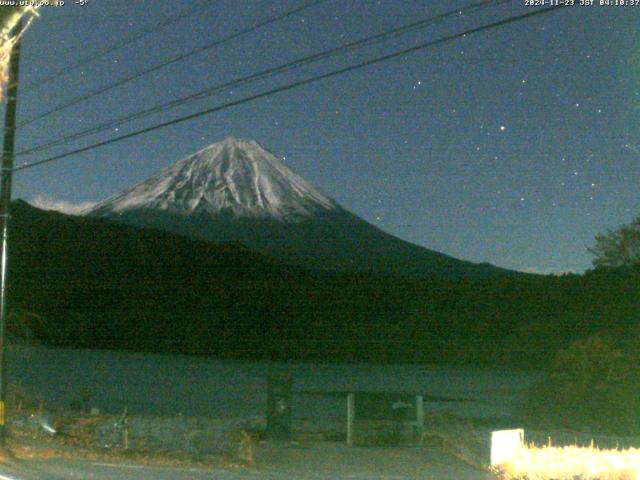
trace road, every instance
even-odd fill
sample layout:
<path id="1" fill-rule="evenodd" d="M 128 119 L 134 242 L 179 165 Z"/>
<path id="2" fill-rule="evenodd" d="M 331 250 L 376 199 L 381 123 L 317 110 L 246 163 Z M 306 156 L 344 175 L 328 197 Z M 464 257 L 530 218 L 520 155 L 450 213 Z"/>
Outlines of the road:
<path id="1" fill-rule="evenodd" d="M 206 480 L 361 480 L 440 480 L 444 479 L 459 480 L 489 480 L 489 475 L 472 467 L 437 449 L 399 448 L 346 448 L 340 445 L 325 444 L 303 448 L 285 448 L 265 447 L 256 452 L 257 468 L 225 468 L 207 469 L 196 467 L 151 466 L 132 463 L 114 463 L 94 461 L 58 459 L 21 461 L 8 465 L 0 465 L 0 480 Z"/>

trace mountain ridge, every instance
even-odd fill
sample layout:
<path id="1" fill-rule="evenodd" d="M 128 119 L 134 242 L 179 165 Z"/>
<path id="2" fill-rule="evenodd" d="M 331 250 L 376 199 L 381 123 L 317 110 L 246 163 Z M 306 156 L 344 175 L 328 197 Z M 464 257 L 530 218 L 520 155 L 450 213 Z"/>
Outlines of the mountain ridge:
<path id="1" fill-rule="evenodd" d="M 385 232 L 357 216 L 317 189 L 282 163 L 278 158 L 256 142 L 228 137 L 178 161 L 149 178 L 85 211 L 84 215 L 102 217 L 132 225 L 163 230 L 201 240 L 238 241 L 257 251 L 305 268 L 340 271 L 352 271 L 411 276 L 480 277 L 516 273 L 485 263 L 478 264 L 458 259 L 405 241 Z"/>
<path id="2" fill-rule="evenodd" d="M 510 364 L 540 368 L 562 347 L 574 340 L 596 334 L 608 335 L 632 344 L 637 333 L 640 270 L 600 270 L 584 275 L 545 276 L 527 275 L 466 279 L 390 277 L 366 273 L 338 272 L 312 272 L 283 264 L 236 243 L 221 245 L 97 218 L 88 218 L 41 210 L 16 200 L 11 207 L 8 297 L 10 301 L 9 323 L 21 316 L 33 335 L 48 345 L 194 354 L 218 358 L 318 362 L 437 363 Z"/>

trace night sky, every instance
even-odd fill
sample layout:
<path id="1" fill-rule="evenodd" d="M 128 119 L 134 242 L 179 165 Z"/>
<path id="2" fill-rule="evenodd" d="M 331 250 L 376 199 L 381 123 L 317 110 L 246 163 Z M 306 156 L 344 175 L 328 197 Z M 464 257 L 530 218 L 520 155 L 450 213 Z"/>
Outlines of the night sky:
<path id="1" fill-rule="evenodd" d="M 71 206 L 100 200 L 146 178 L 159 169 L 226 136 L 254 139 L 285 160 L 288 166 L 357 215 L 402 239 L 470 261 L 487 261 L 503 267 L 546 273 L 589 269 L 594 235 L 628 222 L 640 213 L 637 183 L 640 166 L 640 7 L 571 7 L 481 33 L 108 146 L 15 174 L 14 196 L 43 204 Z M 71 63 L 198 3 L 193 0 L 90 0 L 85 7 L 68 0 L 66 6 L 43 8 L 24 38 L 20 78 L 25 91 L 19 98 L 19 121 L 150 66 L 302 4 L 304 0 L 210 0 L 208 9 L 28 92 L 26 87 Z M 329 0 L 297 15 L 163 69 L 17 130 L 18 150 L 242 76 L 470 3 L 457 1 L 379 0 Z M 520 0 L 456 18 L 390 41 L 208 98 L 35 155 L 16 158 L 19 165 L 294 81 L 534 9 Z"/>

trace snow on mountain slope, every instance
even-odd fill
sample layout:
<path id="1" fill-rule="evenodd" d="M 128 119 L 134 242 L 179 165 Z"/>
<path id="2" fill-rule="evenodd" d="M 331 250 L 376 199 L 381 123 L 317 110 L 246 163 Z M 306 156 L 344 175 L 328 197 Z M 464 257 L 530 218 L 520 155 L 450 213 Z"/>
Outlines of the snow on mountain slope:
<path id="1" fill-rule="evenodd" d="M 222 213 L 229 213 L 235 216 L 247 218 L 272 218 L 285 223 L 293 223 L 312 216 L 317 212 L 335 209 L 338 205 L 284 165 L 281 161 L 254 141 L 245 141 L 230 137 L 222 141 L 215 143 L 179 161 L 147 180 L 90 208 L 85 214 L 97 216 L 115 216 L 138 210 L 152 210 L 182 216 L 207 213 L 213 216 Z"/>

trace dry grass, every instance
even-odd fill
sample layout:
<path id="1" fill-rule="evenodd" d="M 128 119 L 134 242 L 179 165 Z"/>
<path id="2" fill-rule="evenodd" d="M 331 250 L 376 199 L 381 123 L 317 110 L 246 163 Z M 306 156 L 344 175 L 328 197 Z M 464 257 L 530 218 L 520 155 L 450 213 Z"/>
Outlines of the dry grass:
<path id="1" fill-rule="evenodd" d="M 432 418 L 426 418 L 425 426 L 420 443 L 425 447 L 435 447 L 443 450 L 460 461 L 474 468 L 485 472 L 488 468 L 485 463 L 486 454 L 481 447 L 485 442 L 486 432 L 482 431 L 469 421 L 462 420 L 455 417 L 446 417 L 440 418 L 436 414 Z"/>
<path id="2" fill-rule="evenodd" d="M 640 480 L 640 449 L 613 450 L 602 450 L 595 446 L 585 447 L 577 447 L 573 446 L 561 447 L 529 445 L 521 448 L 517 456 L 511 460 L 499 466 L 495 471 L 497 478 L 508 480 Z"/>
<path id="3" fill-rule="evenodd" d="M 60 433 L 54 436 L 35 430 L 32 426 L 10 425 L 8 447 L 0 450 L 0 463 L 18 460 L 45 460 L 56 459 L 85 460 L 116 463 L 132 463 L 150 465 L 202 467 L 203 468 L 245 468 L 254 466 L 253 451 L 254 438 L 247 432 L 239 432 L 238 451 L 227 454 L 203 454 L 175 451 L 163 451 L 143 447 L 132 449 L 125 449 L 121 447 L 108 448 L 100 448 L 92 438 L 95 430 L 106 421 L 103 416 L 80 417 L 59 415 L 55 419 L 54 426 L 59 431 L 71 430 L 71 433 Z M 22 412 L 40 412 L 22 407 Z"/>
<path id="4" fill-rule="evenodd" d="M 12 439 L 7 447 L 0 451 L 0 464 L 12 464 L 20 460 L 50 460 L 54 459 L 73 460 L 85 460 L 117 464 L 132 463 L 141 465 L 158 466 L 212 468 L 236 469 L 241 470 L 254 467 L 254 463 L 241 460 L 210 456 L 198 456 L 176 453 L 141 451 L 132 451 L 117 449 L 106 451 L 98 451 L 81 448 L 70 449 L 53 445 L 45 446 L 26 445 Z"/>
<path id="5" fill-rule="evenodd" d="M 7 460 L 17 460 L 79 459 L 114 463 L 133 462 L 138 464 L 211 468 L 217 467 L 232 468 L 250 468 L 255 466 L 253 447 L 257 441 L 251 432 L 243 431 L 237 432 L 238 451 L 219 454 L 203 454 L 178 451 L 164 451 L 144 447 L 129 449 L 119 447 L 107 449 L 98 448 L 92 439 L 92 435 L 96 428 L 106 420 L 102 416 L 81 417 L 66 417 L 58 416 L 55 423 L 56 430 L 72 430 L 73 434 L 63 433 L 53 436 L 35 431 L 31 428 L 21 428 L 13 424 L 10 430 L 9 447 L 0 452 L 0 463 Z"/>

